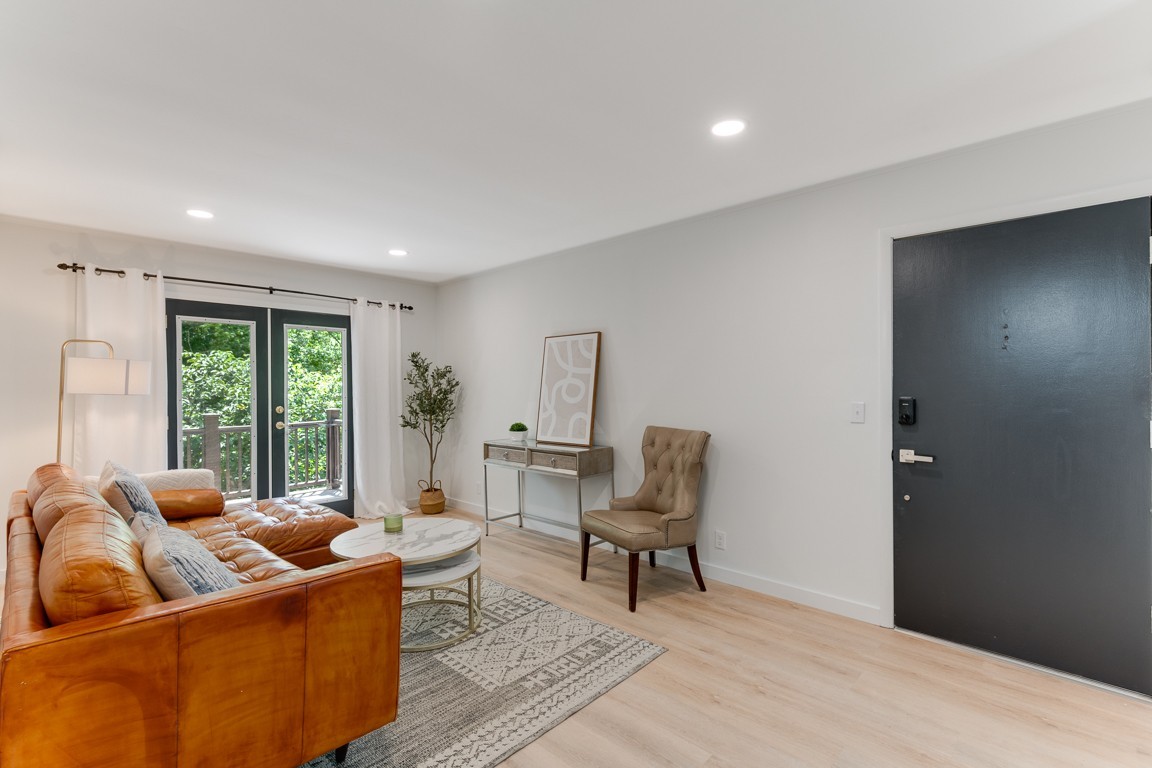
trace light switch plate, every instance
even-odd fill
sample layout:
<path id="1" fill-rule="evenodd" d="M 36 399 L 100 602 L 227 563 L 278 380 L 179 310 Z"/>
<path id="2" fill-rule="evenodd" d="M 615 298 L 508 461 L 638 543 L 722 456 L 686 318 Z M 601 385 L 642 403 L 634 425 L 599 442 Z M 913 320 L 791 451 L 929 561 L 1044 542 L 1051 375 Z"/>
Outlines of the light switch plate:
<path id="1" fill-rule="evenodd" d="M 850 423 L 865 423 L 865 402 L 860 401 L 851 403 L 850 419 Z"/>

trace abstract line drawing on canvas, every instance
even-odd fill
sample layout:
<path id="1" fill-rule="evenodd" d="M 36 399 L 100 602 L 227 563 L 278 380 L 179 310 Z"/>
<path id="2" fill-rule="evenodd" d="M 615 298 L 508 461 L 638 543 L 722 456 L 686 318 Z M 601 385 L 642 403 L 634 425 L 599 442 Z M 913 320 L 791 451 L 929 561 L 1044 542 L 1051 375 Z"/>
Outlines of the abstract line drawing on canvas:
<path id="1" fill-rule="evenodd" d="M 600 332 L 546 337 L 541 384 L 537 440 L 547 442 L 590 446 L 594 415 L 595 390 L 598 368 Z"/>

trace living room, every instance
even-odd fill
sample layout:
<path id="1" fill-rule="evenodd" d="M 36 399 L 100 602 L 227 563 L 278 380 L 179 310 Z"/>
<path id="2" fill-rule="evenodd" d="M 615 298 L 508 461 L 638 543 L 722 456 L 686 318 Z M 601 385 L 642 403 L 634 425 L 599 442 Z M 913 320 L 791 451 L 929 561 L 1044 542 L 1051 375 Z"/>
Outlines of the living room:
<path id="1" fill-rule="evenodd" d="M 896 99 L 888 107 L 908 120 L 908 131 L 893 136 L 854 136 L 851 113 L 825 135 L 828 142 L 870 142 L 874 163 L 775 192 L 669 218 L 655 225 L 533 254 L 534 258 L 448 279 L 414 279 L 385 261 L 383 269 L 350 268 L 271 256 L 271 245 L 207 246 L 199 222 L 182 223 L 187 237 L 155 238 L 149 228 L 94 224 L 78 206 L 73 216 L 37 216 L 8 180 L 0 190 L 0 261 L 7 275 L 6 317 L 20 330 L 7 335 L 3 392 L 13 407 L 0 449 L 0 472 L 9 490 L 23 487 L 31 470 L 54 455 L 59 344 L 75 335 L 75 282 L 55 264 L 74 262 L 402 302 L 416 307 L 402 318 L 402 346 L 454 367 L 464 395 L 436 467 L 452 506 L 477 515 L 484 508 L 482 442 L 502 435 L 512 421 L 535 423 L 544 337 L 593 330 L 603 333 L 594 441 L 614 448 L 616 493 L 627 493 L 641 481 L 640 436 L 649 423 L 705 429 L 712 434 L 701 488 L 700 553 L 705 579 L 882 627 L 893 626 L 892 239 L 1152 195 L 1152 94 L 1147 57 L 1127 81 L 1111 70 L 1069 84 L 1028 68 L 1012 73 L 1037 90 L 977 105 L 995 114 L 975 140 L 965 112 L 946 112 L 927 123 L 940 131 L 925 139 L 911 107 Z M 1133 3 L 1118 3 L 1086 25 L 1111 42 L 1129 41 L 1123 30 L 1147 29 L 1147 12 Z M 527 488 L 544 515 L 573 523 L 568 487 L 537 481 Z M 241 298 L 258 306 L 336 310 L 324 302 L 249 292 Z M 419 442 L 408 440 L 405 457 L 411 499 L 426 465 Z M 491 506 L 507 511 L 516 505 L 515 486 L 493 478 Z M 169 298 L 221 300 L 219 291 L 169 283 Z M 604 506 L 611 494 L 607 482 L 591 481 L 584 506 Z M 687 572 L 683 550 L 661 555 L 660 565 Z M 1076 38 L 1096 58 L 1110 56 L 1098 38 Z M 849 405 L 866 403 L 864 423 L 850 422 Z M 1062 103 L 1051 94 L 1064 86 L 1079 97 Z M 59 168 L 50 184 L 68 185 L 68 169 Z M 714 531 L 727 533 L 726 548 L 715 547 Z M 580 589 L 574 556 L 570 590 Z M 1042 50 L 1032 62 L 1049 63 L 1052 52 Z M 750 119 L 746 140 L 762 129 Z M 637 622 L 643 627 L 643 583 Z M 6 149 L 3 164 L 17 164 Z"/>

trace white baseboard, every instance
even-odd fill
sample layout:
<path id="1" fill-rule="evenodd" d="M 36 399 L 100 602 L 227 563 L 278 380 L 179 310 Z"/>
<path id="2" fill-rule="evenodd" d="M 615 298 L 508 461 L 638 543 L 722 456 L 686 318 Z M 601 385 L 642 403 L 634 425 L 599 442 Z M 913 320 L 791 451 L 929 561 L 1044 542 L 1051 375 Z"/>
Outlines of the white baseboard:
<path id="1" fill-rule="evenodd" d="M 736 570 L 701 562 L 701 573 L 707 578 L 767 595 L 879 626 L 891 626 L 890 617 L 885 616 L 880 607 L 865 604 L 786 583 L 764 578 Z M 673 552 L 657 552 L 657 562 L 687 573 L 692 572 L 686 554 L 679 554 L 680 550 Z M 448 501 L 454 507 L 483 516 L 484 506 L 455 498 Z M 557 528 L 556 533 L 566 539 L 576 540 L 575 532 Z M 507 514 L 501 511 L 491 510 L 498 514 Z"/>
<path id="2" fill-rule="evenodd" d="M 447 498 L 447 506 L 478 514 L 483 516 L 484 512 L 483 505 L 470 502 L 461 499 L 451 498 Z"/>
<path id="3" fill-rule="evenodd" d="M 736 570 L 708 564 L 701 562 L 701 573 L 707 578 L 850 618 L 881 626 L 890 626 L 879 607 L 865 604 L 786 583 L 749 574 Z M 690 573 L 690 564 L 686 555 L 658 552 L 657 560 L 679 570 Z"/>

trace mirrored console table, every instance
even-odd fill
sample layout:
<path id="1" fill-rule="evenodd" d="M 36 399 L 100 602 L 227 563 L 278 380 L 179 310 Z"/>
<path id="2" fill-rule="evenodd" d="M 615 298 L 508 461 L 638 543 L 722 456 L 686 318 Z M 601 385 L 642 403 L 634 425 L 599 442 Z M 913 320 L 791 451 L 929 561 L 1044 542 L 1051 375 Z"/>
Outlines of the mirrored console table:
<path id="1" fill-rule="evenodd" d="M 489 525 L 499 525 L 540 533 L 523 527 L 526 519 L 579 531 L 579 519 L 583 512 L 582 495 L 582 480 L 586 477 L 605 474 L 611 475 L 611 496 L 615 497 L 613 448 L 609 446 L 576 447 L 550 444 L 539 444 L 534 440 L 519 441 L 503 440 L 493 440 L 484 442 L 484 486 L 485 536 L 489 531 Z M 525 473 L 531 473 L 574 480 L 576 487 L 576 505 L 577 515 L 575 524 L 533 515 L 525 511 Z M 517 512 L 492 517 L 489 506 L 488 472 L 489 466 L 500 467 L 518 471 Z M 517 523 L 506 522 L 511 518 L 517 518 Z"/>

